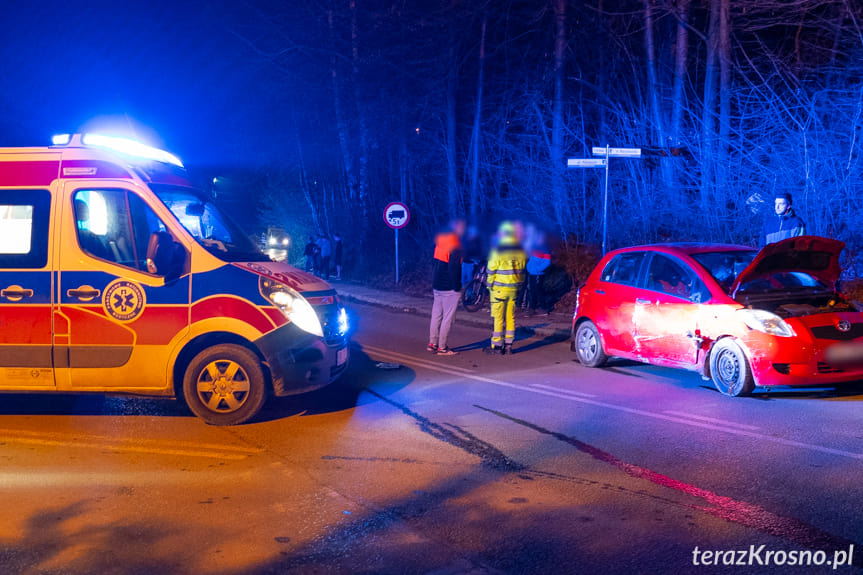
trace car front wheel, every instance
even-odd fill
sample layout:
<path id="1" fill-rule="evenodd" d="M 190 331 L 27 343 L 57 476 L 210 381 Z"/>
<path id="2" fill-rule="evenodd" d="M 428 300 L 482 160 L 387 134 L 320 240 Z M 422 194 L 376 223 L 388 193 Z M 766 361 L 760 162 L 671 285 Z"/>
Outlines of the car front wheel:
<path id="1" fill-rule="evenodd" d="M 592 322 L 588 320 L 579 325 L 575 334 L 575 350 L 579 362 L 588 367 L 599 367 L 605 364 L 608 358 L 603 349 L 599 334 L 597 328 Z"/>
<path id="2" fill-rule="evenodd" d="M 710 355 L 710 367 L 711 377 L 715 386 L 722 394 L 734 397 L 750 394 L 754 388 L 754 381 L 749 363 L 742 349 L 730 338 L 723 338 L 716 343 Z"/>
<path id="3" fill-rule="evenodd" d="M 258 357 L 249 349 L 233 344 L 221 344 L 206 349 L 197 354 L 186 369 L 183 384 L 183 395 L 190 409 L 198 416 L 211 425 L 236 425 L 247 421 L 257 415 L 266 400 L 266 390 L 265 377 Z"/>

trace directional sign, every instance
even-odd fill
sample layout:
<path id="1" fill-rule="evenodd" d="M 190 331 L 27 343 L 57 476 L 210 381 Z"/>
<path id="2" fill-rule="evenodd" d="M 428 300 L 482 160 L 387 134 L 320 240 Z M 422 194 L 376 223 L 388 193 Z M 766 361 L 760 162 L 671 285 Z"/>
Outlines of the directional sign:
<path id="1" fill-rule="evenodd" d="M 398 202 L 392 202 L 386 206 L 383 216 L 385 223 L 391 228 L 398 230 L 404 227 L 408 224 L 410 217 L 409 210 L 405 204 Z"/>
<path id="2" fill-rule="evenodd" d="M 567 161 L 567 167 L 572 168 L 597 168 L 606 166 L 606 159 L 584 158 L 569 158 Z"/>
<path id="3" fill-rule="evenodd" d="M 606 156 L 606 150 L 608 157 L 622 157 L 637 158 L 641 157 L 641 148 L 616 148 L 594 147 L 592 149 L 592 154 L 596 156 Z"/>

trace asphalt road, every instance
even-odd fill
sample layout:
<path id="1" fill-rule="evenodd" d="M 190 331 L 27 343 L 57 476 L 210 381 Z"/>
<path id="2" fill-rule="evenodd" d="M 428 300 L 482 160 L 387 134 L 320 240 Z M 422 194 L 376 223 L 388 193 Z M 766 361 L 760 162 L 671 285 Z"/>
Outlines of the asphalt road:
<path id="1" fill-rule="evenodd" d="M 857 573 L 863 565 L 863 427 L 861 423 L 863 388 L 723 398 L 696 374 L 618 361 L 599 371 L 577 365 L 567 343 L 520 332 L 514 356 L 494 357 L 480 353 L 489 334 L 479 328 L 456 326 L 449 344 L 462 352 L 454 357 L 435 357 L 425 351 L 428 318 L 355 304 L 351 310 L 356 332 L 351 366 L 341 382 L 309 395 L 271 401 L 258 422 L 230 428 L 208 427 L 174 402 L 123 398 L 99 399 L 0 395 L 0 564 L 6 573 L 434 573 L 719 573 L 740 572 Z"/>

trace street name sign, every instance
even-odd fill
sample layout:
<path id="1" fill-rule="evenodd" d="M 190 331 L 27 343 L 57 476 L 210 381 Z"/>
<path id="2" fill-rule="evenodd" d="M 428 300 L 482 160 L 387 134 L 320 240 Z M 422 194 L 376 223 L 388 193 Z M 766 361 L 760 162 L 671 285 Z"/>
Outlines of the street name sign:
<path id="1" fill-rule="evenodd" d="M 606 159 L 586 158 L 569 158 L 567 161 L 567 167 L 574 168 L 580 167 L 583 168 L 589 168 L 593 167 L 598 168 L 606 166 Z"/>
<path id="2" fill-rule="evenodd" d="M 641 157 L 641 148 L 616 148 L 594 147 L 592 149 L 592 154 L 596 156 L 620 157 L 637 158 Z"/>

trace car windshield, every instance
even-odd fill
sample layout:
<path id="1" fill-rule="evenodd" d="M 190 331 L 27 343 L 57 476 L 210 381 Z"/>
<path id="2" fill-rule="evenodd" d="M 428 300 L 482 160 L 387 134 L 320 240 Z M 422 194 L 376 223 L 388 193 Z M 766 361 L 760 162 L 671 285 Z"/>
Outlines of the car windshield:
<path id="1" fill-rule="evenodd" d="M 164 185 L 151 184 L 151 188 L 185 228 L 207 251 L 225 261 L 231 262 L 250 261 L 270 261 L 268 257 L 260 251 L 256 245 L 231 218 L 199 192 L 190 189 Z"/>
<path id="2" fill-rule="evenodd" d="M 747 251 L 747 250 L 738 251 L 726 251 L 708 252 L 692 254 L 692 256 L 717 282 L 726 292 L 729 289 L 737 276 L 749 265 L 758 253 L 756 250 Z"/>

